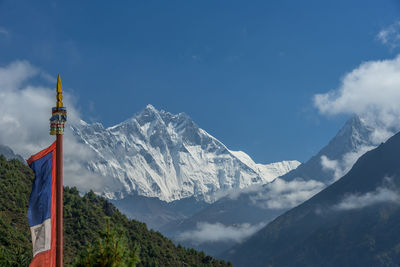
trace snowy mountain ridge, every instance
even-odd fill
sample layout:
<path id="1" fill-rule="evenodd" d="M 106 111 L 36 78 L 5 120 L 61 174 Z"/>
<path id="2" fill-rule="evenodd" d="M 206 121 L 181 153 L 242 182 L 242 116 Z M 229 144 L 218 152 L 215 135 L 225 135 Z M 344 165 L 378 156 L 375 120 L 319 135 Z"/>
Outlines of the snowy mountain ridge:
<path id="1" fill-rule="evenodd" d="M 95 153 L 96 157 L 89 160 L 85 163 L 88 169 L 103 176 L 112 177 L 122 184 L 123 188 L 122 192 L 106 192 L 110 198 L 117 196 L 121 197 L 132 194 L 155 197 L 168 202 L 193 196 L 198 199 L 211 203 L 216 200 L 215 193 L 234 188 L 244 188 L 254 184 L 261 184 L 269 182 L 295 168 L 301 164 L 297 161 L 286 161 L 269 164 L 257 164 L 245 153 L 241 151 L 231 151 L 221 142 L 196 125 L 184 112 L 175 115 L 168 112 L 156 110 L 152 105 L 147 105 L 145 109 L 131 118 L 121 123 L 111 127 L 105 128 L 99 123 L 89 124 L 83 121 L 71 127 L 77 139 Z"/>

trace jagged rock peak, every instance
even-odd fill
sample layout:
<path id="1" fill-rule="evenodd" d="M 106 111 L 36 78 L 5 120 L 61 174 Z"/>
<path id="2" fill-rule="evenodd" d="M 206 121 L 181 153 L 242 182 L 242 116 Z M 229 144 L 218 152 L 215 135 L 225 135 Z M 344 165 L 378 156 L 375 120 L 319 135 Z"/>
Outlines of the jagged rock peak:
<path id="1" fill-rule="evenodd" d="M 160 198 L 162 200 L 171 201 L 192 196 L 210 202 L 214 201 L 217 192 L 234 188 L 243 188 L 253 184 L 266 183 L 298 166 L 299 162 L 293 161 L 291 165 L 286 163 L 273 165 L 265 164 L 256 164 L 245 152 L 235 153 L 231 152 L 225 145 L 202 129 L 185 113 L 173 114 L 162 110 L 158 111 L 153 105 L 147 105 L 143 110 L 124 122 L 111 127 L 105 128 L 99 123 L 92 124 L 82 123 L 76 127 L 72 127 L 74 133 L 78 139 L 96 154 L 96 158 L 88 160 L 85 164 L 94 172 L 107 177 L 111 177 L 122 184 L 125 191 L 121 193 L 116 191 L 119 195 L 134 194 Z"/>

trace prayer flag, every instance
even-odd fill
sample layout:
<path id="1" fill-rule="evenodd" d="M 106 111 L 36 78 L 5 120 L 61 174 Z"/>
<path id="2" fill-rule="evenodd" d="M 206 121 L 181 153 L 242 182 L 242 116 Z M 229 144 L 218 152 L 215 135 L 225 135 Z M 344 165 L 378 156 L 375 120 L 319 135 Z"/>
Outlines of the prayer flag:
<path id="1" fill-rule="evenodd" d="M 30 157 L 27 162 L 30 167 L 34 172 L 35 176 L 29 201 L 28 214 L 28 221 L 31 232 L 33 248 L 33 259 L 30 265 L 30 267 L 42 266 L 51 267 L 55 266 L 56 260 L 56 141 L 51 146 Z"/>

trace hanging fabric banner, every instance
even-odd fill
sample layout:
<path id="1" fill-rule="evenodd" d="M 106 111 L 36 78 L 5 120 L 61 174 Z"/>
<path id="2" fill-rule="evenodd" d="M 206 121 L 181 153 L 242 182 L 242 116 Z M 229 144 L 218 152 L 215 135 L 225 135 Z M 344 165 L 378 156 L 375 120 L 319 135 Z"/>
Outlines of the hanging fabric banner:
<path id="1" fill-rule="evenodd" d="M 34 171 L 35 177 L 32 187 L 32 191 L 29 199 L 28 216 L 28 222 L 31 232 L 33 248 L 33 259 L 29 267 L 43 266 L 47 266 L 51 267 L 55 266 L 56 260 L 56 141 L 51 146 L 30 157 L 27 162 L 31 169 Z"/>

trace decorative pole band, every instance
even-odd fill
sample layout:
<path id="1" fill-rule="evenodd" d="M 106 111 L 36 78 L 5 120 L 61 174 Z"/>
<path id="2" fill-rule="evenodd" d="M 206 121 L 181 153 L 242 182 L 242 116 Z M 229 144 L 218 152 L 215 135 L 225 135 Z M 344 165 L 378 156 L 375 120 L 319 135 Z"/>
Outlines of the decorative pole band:
<path id="1" fill-rule="evenodd" d="M 67 114 L 66 107 L 63 107 L 63 105 L 62 98 L 63 100 L 62 91 L 62 87 L 61 82 L 60 75 L 58 75 L 57 84 L 57 100 L 56 107 L 52 107 L 52 116 L 50 119 L 50 135 L 64 134 L 65 123 L 67 119 Z"/>

